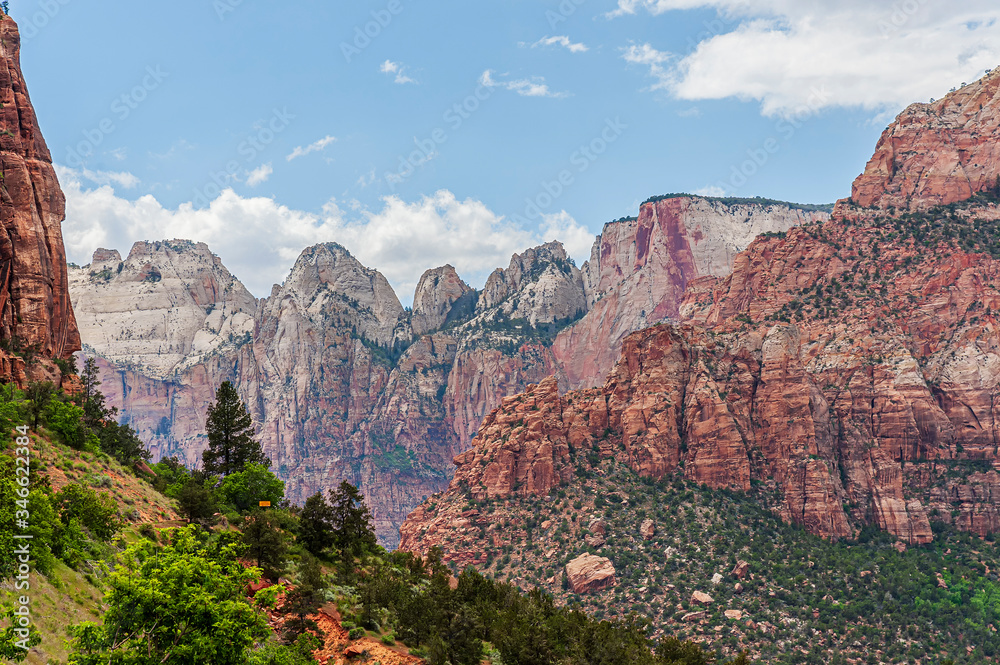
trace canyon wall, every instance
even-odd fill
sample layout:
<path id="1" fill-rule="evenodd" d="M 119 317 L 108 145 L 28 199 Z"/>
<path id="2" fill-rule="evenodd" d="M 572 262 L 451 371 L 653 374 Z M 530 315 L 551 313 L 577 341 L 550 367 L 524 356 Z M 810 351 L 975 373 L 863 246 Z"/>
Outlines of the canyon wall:
<path id="1" fill-rule="evenodd" d="M 205 410 L 221 380 L 233 380 L 256 422 L 260 439 L 294 502 L 348 480 L 361 488 L 372 506 L 379 538 L 394 546 L 402 519 L 427 496 L 446 488 L 452 474 L 452 458 L 467 449 L 482 420 L 506 398 L 555 373 L 565 389 L 589 381 L 612 362 L 625 334 L 677 313 L 686 281 L 708 274 L 727 274 L 726 257 L 744 247 L 757 234 L 827 217 L 783 206 L 748 203 L 731 206 L 684 196 L 644 204 L 639 217 L 609 223 L 595 245 L 595 257 L 577 269 L 560 243 L 548 243 L 513 256 L 508 267 L 494 271 L 481 292 L 466 285 L 450 265 L 426 271 L 417 287 L 412 311 L 404 310 L 385 278 L 333 243 L 305 249 L 284 283 L 258 302 L 204 245 L 179 240 L 137 243 L 124 261 L 115 250 L 98 250 L 89 266 L 71 268 L 71 289 L 82 327 L 86 353 L 97 358 L 107 399 L 133 425 L 158 459 L 172 454 L 195 466 L 207 444 L 204 434 Z"/>
<path id="2" fill-rule="evenodd" d="M 65 200 L 54 171 L 51 157 L 39 127 L 20 68 L 20 37 L 16 23 L 7 16 L 0 24 L 0 210 L 0 380 L 24 383 L 31 378 L 58 378 L 58 372 L 44 363 L 26 362 L 35 359 L 65 359 L 80 348 L 81 342 L 69 297 L 66 261 L 60 225 L 65 217 Z"/>

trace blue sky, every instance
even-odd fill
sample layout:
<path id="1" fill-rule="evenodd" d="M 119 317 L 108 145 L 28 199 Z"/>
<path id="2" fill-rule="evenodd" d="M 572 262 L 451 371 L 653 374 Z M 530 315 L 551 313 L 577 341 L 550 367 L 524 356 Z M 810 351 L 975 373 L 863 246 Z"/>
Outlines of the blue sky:
<path id="1" fill-rule="evenodd" d="M 300 250 L 313 242 L 336 240 L 388 277 L 406 303 L 422 270 L 449 262 L 476 287 L 514 252 L 555 236 L 581 264 L 605 221 L 636 213 L 639 202 L 654 194 L 683 191 L 825 203 L 847 196 L 887 122 L 910 101 L 926 101 L 998 64 L 998 8 L 973 0 L 959 10 L 931 0 L 817 2 L 813 0 L 438 0 L 314 1 L 208 0 L 186 3 L 62 0 L 11 0 L 11 14 L 22 27 L 22 69 L 69 202 L 64 232 L 71 261 L 86 263 L 97 245 L 127 251 L 134 240 L 185 237 L 206 241 L 258 297 L 282 280 Z"/>

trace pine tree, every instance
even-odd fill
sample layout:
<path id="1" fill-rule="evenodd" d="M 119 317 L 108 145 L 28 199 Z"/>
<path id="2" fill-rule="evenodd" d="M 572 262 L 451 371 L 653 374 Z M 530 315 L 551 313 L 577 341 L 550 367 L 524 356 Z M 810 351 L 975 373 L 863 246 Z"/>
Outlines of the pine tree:
<path id="1" fill-rule="evenodd" d="M 105 404 L 105 397 L 98 388 L 101 384 L 98 367 L 94 358 L 86 358 L 83 371 L 80 375 L 80 379 L 82 386 L 82 406 L 84 410 L 83 422 L 92 429 L 99 429 L 104 420 L 112 418 L 118 413 L 116 408 L 108 409 Z"/>
<path id="2" fill-rule="evenodd" d="M 300 514 L 298 539 L 310 554 L 318 556 L 327 548 L 334 544 L 333 518 L 333 511 L 321 493 L 317 493 L 307 499 Z"/>
<path id="3" fill-rule="evenodd" d="M 257 510 L 247 517 L 242 530 L 242 541 L 247 547 L 247 554 L 263 572 L 265 576 L 271 579 L 277 579 L 280 574 L 284 572 L 287 549 L 287 540 L 273 513 Z"/>
<path id="4" fill-rule="evenodd" d="M 260 443 L 256 441 L 253 435 L 253 426 L 251 417 L 231 382 L 226 381 L 222 383 L 216 394 L 216 403 L 209 406 L 206 430 L 209 441 L 209 447 L 203 454 L 203 469 L 208 474 L 225 476 L 243 470 L 246 465 L 252 463 L 263 464 L 270 469 L 270 460 L 264 456 Z"/>
<path id="5" fill-rule="evenodd" d="M 359 555 L 366 551 L 373 551 L 378 544 L 372 525 L 372 516 L 360 491 L 347 481 L 343 481 L 337 490 L 330 490 L 330 502 L 332 507 L 334 543 L 344 556 L 351 555 Z"/>

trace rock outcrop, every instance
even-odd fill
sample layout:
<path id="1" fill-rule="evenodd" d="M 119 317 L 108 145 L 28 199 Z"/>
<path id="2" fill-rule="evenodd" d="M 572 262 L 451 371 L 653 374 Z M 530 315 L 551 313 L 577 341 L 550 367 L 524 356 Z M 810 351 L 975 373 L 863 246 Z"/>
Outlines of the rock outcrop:
<path id="1" fill-rule="evenodd" d="M 623 340 L 628 334 L 667 319 L 676 320 L 687 284 L 704 276 L 725 277 L 731 272 L 734 257 L 762 233 L 778 233 L 803 224 L 824 221 L 830 217 L 826 212 L 800 209 L 790 205 L 749 201 L 731 204 L 695 197 L 675 196 L 652 199 L 642 204 L 638 217 L 623 219 L 607 224 L 593 246 L 590 259 L 582 268 L 588 311 L 583 319 L 560 333 L 553 344 L 553 352 L 567 387 L 574 389 L 600 386 L 617 360 Z"/>
<path id="2" fill-rule="evenodd" d="M 565 567 L 565 573 L 571 589 L 575 594 L 585 594 L 596 593 L 614 586 L 616 582 L 614 566 L 610 559 L 589 554 L 583 554 L 567 563 Z"/>
<path id="3" fill-rule="evenodd" d="M 978 81 L 953 91 L 941 99 L 930 103 L 915 103 L 904 110 L 882 134 L 874 155 L 853 185 L 852 200 L 862 207 L 875 206 L 880 208 L 917 209 L 960 201 L 996 185 L 1000 167 L 1000 151 L 994 139 L 1000 132 L 1000 68 Z"/>
<path id="4" fill-rule="evenodd" d="M 453 266 L 447 265 L 443 267 L 426 271 L 421 277 L 415 291 L 411 321 L 412 330 L 414 335 L 420 336 L 442 328 L 448 323 L 450 315 L 454 321 L 458 317 L 452 314 L 456 307 L 456 303 L 465 298 L 472 307 L 476 304 L 472 300 L 475 294 L 469 285 L 462 281 Z M 455 314 L 461 315 L 461 306 Z"/>
<path id="5" fill-rule="evenodd" d="M 50 359 L 67 359 L 80 348 L 81 342 L 69 297 L 66 259 L 60 226 L 65 217 L 65 200 L 52 165 L 52 159 L 39 127 L 20 68 L 20 37 L 16 23 L 7 16 L 0 23 L 0 188 L 0 339 L 3 343 L 0 353 L 0 380 L 24 384 L 33 368 L 25 366 L 24 355 Z"/>

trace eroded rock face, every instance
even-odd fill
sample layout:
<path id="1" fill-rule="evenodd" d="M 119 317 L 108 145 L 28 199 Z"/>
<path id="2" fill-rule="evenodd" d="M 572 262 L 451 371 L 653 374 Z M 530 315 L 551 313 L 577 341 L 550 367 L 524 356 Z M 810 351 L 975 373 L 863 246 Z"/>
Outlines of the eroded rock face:
<path id="1" fill-rule="evenodd" d="M 558 394 L 553 377 L 509 399 L 485 420 L 472 450 L 456 458 L 456 479 L 431 516 L 416 514 L 402 526 L 403 547 L 420 548 L 447 533 L 452 497 L 495 498 L 545 495 L 557 488 L 596 444 L 602 457 L 614 456 L 641 475 L 659 478 L 682 469 L 684 477 L 714 487 L 752 491 L 752 480 L 779 489 L 784 499 L 774 507 L 781 516 L 827 538 L 851 537 L 863 524 L 875 524 L 912 545 L 931 541 L 930 516 L 984 536 L 996 530 L 1000 513 L 997 488 L 999 422 L 994 410 L 1000 391 L 1000 340 L 995 312 L 1000 311 L 1000 260 L 947 245 L 930 252 L 906 239 L 881 215 L 841 206 L 842 216 L 825 224 L 793 229 L 783 237 L 759 239 L 736 258 L 734 272 L 725 279 L 701 279 L 690 285 L 680 311 L 689 323 L 654 327 L 626 337 L 620 359 L 602 388 Z M 987 205 L 967 211 L 975 219 L 1000 220 L 999 207 Z"/>
<path id="2" fill-rule="evenodd" d="M 29 350 L 45 359 L 68 358 L 80 348 L 81 342 L 69 297 L 66 259 L 60 226 L 65 217 L 65 200 L 54 171 L 50 154 L 41 133 L 20 68 L 20 37 L 16 23 L 7 16 L 0 23 L 0 167 L 4 176 L 0 193 L 0 335 L 15 350 Z M 6 351 L 0 351 L 0 380 L 24 383 L 27 379 L 23 360 Z"/>
<path id="3" fill-rule="evenodd" d="M 758 235 L 767 232 L 781 232 L 798 225 L 827 220 L 829 215 L 823 212 L 809 212 L 782 205 L 741 204 L 731 205 L 696 197 L 677 197 L 644 203 L 637 218 L 628 218 L 607 224 L 593 246 L 590 259 L 582 269 L 589 311 L 583 319 L 560 333 L 553 345 L 553 351 L 567 386 L 572 389 L 600 386 L 617 360 L 623 340 L 628 334 L 667 319 L 677 320 L 684 292 L 689 282 L 705 276 L 728 276 L 734 257 Z"/>
<path id="4" fill-rule="evenodd" d="M 411 323 L 413 334 L 422 335 L 442 328 L 447 322 L 455 303 L 473 290 L 458 275 L 451 265 L 426 271 L 422 276 L 415 291 Z"/>
<path id="5" fill-rule="evenodd" d="M 1000 170 L 1000 150 L 995 139 L 1000 127 L 1000 68 L 978 81 L 963 87 L 934 102 L 913 104 L 903 111 L 882 134 L 874 155 L 853 185 L 852 200 L 860 206 L 894 207 L 902 209 L 919 208 L 963 200 L 995 184 Z"/>
<path id="6" fill-rule="evenodd" d="M 616 582 L 614 565 L 609 559 L 588 554 L 583 554 L 566 564 L 565 571 L 569 583 L 574 593 L 579 594 L 595 593 L 614 586 Z"/>

